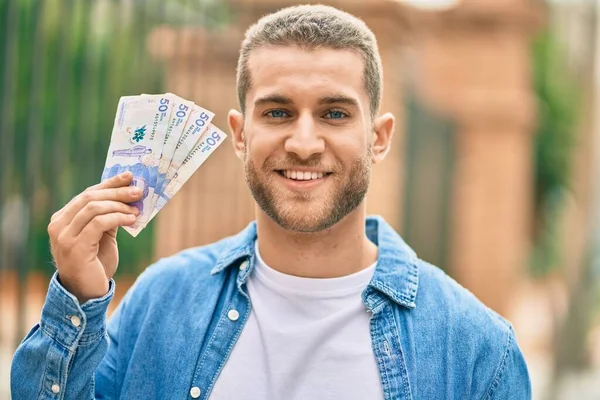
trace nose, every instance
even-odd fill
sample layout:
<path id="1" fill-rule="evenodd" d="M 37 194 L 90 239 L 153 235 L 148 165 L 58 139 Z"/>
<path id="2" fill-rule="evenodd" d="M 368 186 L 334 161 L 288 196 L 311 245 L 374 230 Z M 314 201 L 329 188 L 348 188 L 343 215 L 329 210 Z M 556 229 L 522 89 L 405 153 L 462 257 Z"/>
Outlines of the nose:
<path id="1" fill-rule="evenodd" d="M 323 153 L 325 148 L 325 143 L 311 115 L 304 115 L 299 118 L 293 126 L 290 134 L 285 143 L 285 150 L 290 153 L 294 153 L 300 158 L 305 160 L 308 159 L 314 155 Z"/>

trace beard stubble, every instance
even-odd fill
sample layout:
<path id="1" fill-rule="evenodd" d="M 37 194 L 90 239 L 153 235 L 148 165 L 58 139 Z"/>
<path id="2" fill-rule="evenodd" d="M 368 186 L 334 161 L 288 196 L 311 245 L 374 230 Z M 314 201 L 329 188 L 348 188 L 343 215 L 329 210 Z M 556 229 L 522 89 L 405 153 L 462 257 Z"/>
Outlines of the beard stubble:
<path id="1" fill-rule="evenodd" d="M 245 165 L 245 178 L 251 194 L 263 212 L 282 228 L 287 230 L 304 233 L 313 233 L 322 231 L 330 228 L 356 209 L 363 201 L 369 187 L 371 166 L 371 147 L 369 146 L 365 155 L 359 157 L 350 163 L 348 168 L 338 162 L 326 168 L 334 172 L 326 178 L 333 179 L 333 188 L 319 201 L 312 192 L 298 192 L 291 195 L 289 191 L 277 185 L 274 179 L 275 169 L 294 169 L 294 167 L 317 167 L 322 166 L 320 155 L 303 160 L 290 153 L 284 160 L 278 161 L 268 158 L 260 171 L 245 153 L 244 157 Z"/>

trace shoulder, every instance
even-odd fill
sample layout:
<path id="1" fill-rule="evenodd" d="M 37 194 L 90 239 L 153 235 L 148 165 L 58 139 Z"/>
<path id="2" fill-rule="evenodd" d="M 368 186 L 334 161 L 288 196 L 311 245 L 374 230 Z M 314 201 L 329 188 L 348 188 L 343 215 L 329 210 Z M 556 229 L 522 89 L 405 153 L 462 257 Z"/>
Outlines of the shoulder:
<path id="1" fill-rule="evenodd" d="M 419 259 L 419 286 L 416 300 L 417 308 L 439 323 L 459 329 L 465 329 L 469 331 L 469 337 L 485 337 L 496 342 L 505 342 L 512 331 L 509 322 L 485 305 L 470 292 L 439 268 Z"/>
<path id="2" fill-rule="evenodd" d="M 416 326 L 431 334 L 422 340 L 424 347 L 446 350 L 439 355 L 452 363 L 455 371 L 472 383 L 463 382 L 482 398 L 491 398 L 495 391 L 506 389 L 506 385 L 513 386 L 514 393 L 525 393 L 530 390 L 528 372 L 512 326 L 507 320 L 486 306 L 469 291 L 440 269 L 419 259 L 419 285 L 413 319 Z M 426 355 L 435 358 L 437 354 Z"/>

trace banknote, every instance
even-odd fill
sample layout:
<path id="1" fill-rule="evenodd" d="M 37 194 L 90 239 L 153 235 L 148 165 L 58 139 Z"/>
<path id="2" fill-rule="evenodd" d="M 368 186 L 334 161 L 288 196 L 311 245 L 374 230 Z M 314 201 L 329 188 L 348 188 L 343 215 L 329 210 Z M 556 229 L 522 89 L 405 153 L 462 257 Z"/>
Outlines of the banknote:
<path id="1" fill-rule="evenodd" d="M 178 170 L 182 165 L 188 155 L 196 145 L 198 143 L 201 136 L 208 128 L 215 114 L 197 105 L 194 105 L 187 122 L 177 144 L 165 177 L 164 186 L 166 188 L 175 175 Z"/>
<path id="2" fill-rule="evenodd" d="M 223 143 L 227 135 L 211 123 L 201 136 L 199 140 L 185 158 L 175 174 L 170 180 L 164 191 L 164 196 L 160 197 L 151 215 L 150 220 L 165 206 L 190 178 L 193 174 L 208 158 L 214 151 L 219 146 Z"/>
<path id="3" fill-rule="evenodd" d="M 134 227 L 125 227 L 131 234 L 135 226 L 144 226 L 151 214 L 152 208 L 152 198 L 156 185 L 158 173 L 158 166 L 172 108 L 170 95 L 144 95 L 140 96 L 125 96 L 120 99 L 116 115 L 105 167 L 102 176 L 102 181 L 125 171 L 131 171 L 134 177 L 132 184 L 141 188 L 143 192 L 142 198 L 133 204 L 140 212 Z"/>
<path id="4" fill-rule="evenodd" d="M 135 237 L 181 188 L 212 153 L 225 139 L 226 135 L 211 123 L 214 117 L 214 113 L 174 94 L 168 93 L 154 95 L 124 96 L 119 100 L 105 166 L 101 179 L 102 181 L 126 171 L 132 172 L 134 178 L 132 184 L 142 189 L 142 199 L 132 204 L 141 211 L 134 225 L 123 228 Z"/>
<path id="5" fill-rule="evenodd" d="M 159 197 L 163 195 L 162 193 L 166 185 L 165 178 L 177 146 L 189 117 L 193 109 L 194 103 L 177 96 L 169 93 L 172 100 L 173 110 L 168 124 L 158 168 L 158 175 L 152 202 L 153 209 Z"/>

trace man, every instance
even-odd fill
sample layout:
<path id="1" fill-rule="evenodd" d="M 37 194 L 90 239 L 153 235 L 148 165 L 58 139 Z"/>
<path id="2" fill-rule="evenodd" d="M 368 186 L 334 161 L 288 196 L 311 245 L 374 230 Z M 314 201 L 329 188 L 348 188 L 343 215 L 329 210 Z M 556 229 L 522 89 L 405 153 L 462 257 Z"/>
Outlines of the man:
<path id="1" fill-rule="evenodd" d="M 265 17 L 247 31 L 240 53 L 237 84 L 241 112 L 231 111 L 228 118 L 236 153 L 244 163 L 247 183 L 256 202 L 256 221 L 238 235 L 158 261 L 140 276 L 105 327 L 106 310 L 115 290 L 112 278 L 119 261 L 115 237 L 118 226 L 133 224 L 137 212 L 129 204 L 141 195 L 129 186 L 132 176 L 118 176 L 86 190 L 54 215 L 48 229 L 58 271 L 51 283 L 40 323 L 29 333 L 15 354 L 12 371 L 13 398 L 115 399 L 530 399 L 529 374 L 510 325 L 435 267 L 422 262 L 382 218 L 366 218 L 365 199 L 372 165 L 384 159 L 390 147 L 395 118 L 389 114 L 379 115 L 382 79 L 381 63 L 373 33 L 359 20 L 329 6 L 298 6 Z"/>

